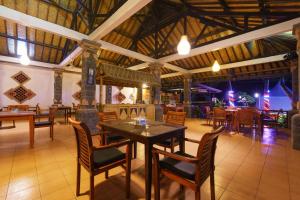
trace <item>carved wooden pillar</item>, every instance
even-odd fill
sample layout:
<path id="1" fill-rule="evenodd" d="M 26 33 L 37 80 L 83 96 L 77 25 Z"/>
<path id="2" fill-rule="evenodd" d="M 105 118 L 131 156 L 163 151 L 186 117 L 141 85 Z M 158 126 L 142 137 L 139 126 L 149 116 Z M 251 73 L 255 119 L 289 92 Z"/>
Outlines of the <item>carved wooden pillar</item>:
<path id="1" fill-rule="evenodd" d="M 184 109 L 187 115 L 187 117 L 191 117 L 192 112 L 191 99 L 191 90 L 192 78 L 191 74 L 185 74 L 183 75 L 184 77 L 183 81 L 184 85 Z"/>
<path id="2" fill-rule="evenodd" d="M 142 95 L 143 91 L 143 88 L 142 87 L 138 87 L 137 90 L 137 98 L 136 102 L 138 103 L 142 103 L 143 99 L 142 97 L 143 93 Z"/>
<path id="3" fill-rule="evenodd" d="M 105 102 L 107 104 L 112 104 L 112 86 L 110 85 L 106 85 L 106 89 Z"/>
<path id="4" fill-rule="evenodd" d="M 80 43 L 80 47 L 83 49 L 82 56 L 82 67 L 81 96 L 80 107 L 76 115 L 76 119 L 85 123 L 89 128 L 92 133 L 97 131 L 96 126 L 98 122 L 98 112 L 96 108 L 95 89 L 96 91 L 96 72 L 97 56 L 97 52 L 100 47 L 100 43 L 84 40 Z"/>
<path id="5" fill-rule="evenodd" d="M 54 95 L 53 104 L 55 105 L 59 104 L 62 104 L 62 83 L 63 75 L 63 71 L 64 70 L 56 68 L 58 69 L 54 69 Z"/>
<path id="6" fill-rule="evenodd" d="M 161 82 L 161 67 L 164 66 L 160 63 L 149 63 L 150 73 L 154 76 L 156 80 L 159 84 L 160 85 L 152 86 L 151 89 L 151 94 L 152 92 L 151 99 L 152 102 L 155 106 L 155 120 L 161 121 L 163 118 L 163 112 L 160 103 Z"/>
<path id="7" fill-rule="evenodd" d="M 292 109 L 295 110 L 297 109 L 297 103 L 299 99 L 298 100 L 299 94 L 299 88 L 298 81 L 299 83 L 298 72 L 298 60 L 296 59 L 294 59 L 289 61 L 290 67 L 292 78 Z"/>
<path id="8" fill-rule="evenodd" d="M 297 68 L 299 69 L 300 61 L 300 55 L 299 57 L 300 53 L 300 24 L 296 24 L 298 25 L 294 25 L 293 29 L 293 33 L 295 36 L 297 40 L 297 45 L 296 49 L 298 56 Z M 300 88 L 300 84 L 299 80 L 300 74 L 300 70 L 296 70 L 293 72 L 296 72 L 298 77 L 296 78 L 298 79 L 297 84 L 297 88 Z M 298 94 L 297 103 L 299 106 L 300 95 L 299 91 Z M 299 107 L 296 108 L 299 109 Z"/>

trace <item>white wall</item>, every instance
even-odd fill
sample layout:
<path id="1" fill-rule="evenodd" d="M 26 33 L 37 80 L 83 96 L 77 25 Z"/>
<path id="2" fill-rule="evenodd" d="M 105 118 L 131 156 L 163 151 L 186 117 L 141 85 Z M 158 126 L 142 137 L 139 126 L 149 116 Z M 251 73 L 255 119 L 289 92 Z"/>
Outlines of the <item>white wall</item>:
<path id="1" fill-rule="evenodd" d="M 26 105 L 34 106 L 38 103 L 43 107 L 47 106 L 52 105 L 53 101 L 54 93 L 53 89 L 54 81 L 54 72 L 51 70 L 26 67 L 19 65 L 14 64 L 0 63 L 0 106 L 5 106 L 11 104 L 20 104 L 15 101 L 8 98 L 4 93 L 10 89 L 18 86 L 19 84 L 14 80 L 10 77 L 12 76 L 20 71 L 22 71 L 26 74 L 32 79 L 24 84 L 25 87 L 32 90 L 36 95 L 36 96 L 22 104 Z"/>
<path id="2" fill-rule="evenodd" d="M 16 64 L 4 63 L 0 63 L 0 106 L 6 106 L 10 104 L 18 104 L 18 102 L 10 99 L 3 94 L 8 90 L 17 87 L 19 84 L 10 77 L 22 70 L 27 75 L 32 79 L 24 84 L 25 87 L 32 90 L 36 95 L 36 96 L 29 100 L 24 102 L 23 104 L 34 106 L 39 103 L 42 108 L 48 107 L 53 104 L 54 92 L 54 72 L 50 69 L 45 69 L 33 67 L 29 67 Z M 72 97 L 73 94 L 80 90 L 80 88 L 77 83 L 82 79 L 80 74 L 67 73 L 63 73 L 62 90 L 62 104 L 65 105 L 72 106 L 72 103 L 78 104 L 79 102 Z M 119 89 L 113 85 L 112 90 L 112 104 L 127 103 L 131 104 L 135 103 L 137 95 L 137 89 L 124 87 L 121 91 L 126 97 L 125 101 L 119 102 L 115 96 L 119 93 Z M 99 85 L 96 85 L 96 101 L 99 102 Z M 105 93 L 106 89 L 103 85 L 103 94 L 102 99 L 105 103 Z M 134 95 L 133 99 L 129 98 L 132 93 Z"/>
<path id="3" fill-rule="evenodd" d="M 137 95 L 137 89 L 135 88 L 124 87 L 121 91 L 126 97 L 126 99 L 124 101 L 120 102 L 117 100 L 116 96 L 119 92 L 119 89 L 117 87 L 113 86 L 112 89 L 112 104 L 118 104 L 122 103 L 127 104 L 131 104 L 135 103 Z M 133 100 L 131 99 L 130 98 L 131 93 L 133 96 Z"/>
<path id="4" fill-rule="evenodd" d="M 68 106 L 72 106 L 72 103 L 78 104 L 79 102 L 72 97 L 73 94 L 80 90 L 80 88 L 78 84 L 77 84 L 81 79 L 81 75 L 79 74 L 67 73 L 63 73 L 62 90 L 62 104 Z"/>

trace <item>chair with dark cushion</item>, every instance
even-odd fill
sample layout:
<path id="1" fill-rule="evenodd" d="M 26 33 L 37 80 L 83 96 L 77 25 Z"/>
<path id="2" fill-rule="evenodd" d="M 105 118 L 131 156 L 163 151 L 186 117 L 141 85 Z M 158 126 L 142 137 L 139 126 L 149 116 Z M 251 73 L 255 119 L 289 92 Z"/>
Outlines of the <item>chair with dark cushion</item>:
<path id="1" fill-rule="evenodd" d="M 54 122 L 55 114 L 57 110 L 57 108 L 51 107 L 49 109 L 48 120 L 46 121 L 35 121 L 34 124 L 34 128 L 36 128 L 49 127 L 50 129 L 50 137 L 53 141 L 54 136 L 53 138 L 53 132 Z"/>
<path id="2" fill-rule="evenodd" d="M 107 144 L 118 141 L 126 139 L 122 136 L 118 135 L 114 133 L 109 132 L 101 130 L 101 126 L 100 129 L 100 133 L 102 137 L 101 139 L 103 144 Z M 111 121 L 118 120 L 118 117 L 116 112 L 112 111 L 113 112 L 101 112 L 99 113 L 99 117 L 100 121 L 105 122 Z M 134 152 L 133 157 L 136 158 L 137 154 L 137 142 L 134 142 Z"/>
<path id="3" fill-rule="evenodd" d="M 165 121 L 167 124 L 176 125 L 184 126 L 185 122 L 186 113 L 184 112 L 182 112 L 168 111 L 166 116 L 166 120 Z M 171 138 L 156 144 L 156 145 L 164 147 L 166 151 L 166 148 L 170 148 L 170 149 L 172 153 L 174 152 L 174 148 L 179 145 L 177 138 Z"/>
<path id="4" fill-rule="evenodd" d="M 205 134 L 200 141 L 185 138 L 186 141 L 200 144 L 199 145 L 196 157 L 188 154 L 179 152 L 173 153 L 168 152 L 155 149 L 153 150 L 154 170 L 154 184 L 155 200 L 160 200 L 160 174 L 167 176 L 168 178 L 178 182 L 183 186 L 188 187 L 195 191 L 195 199 L 200 200 L 201 196 L 200 192 L 200 188 L 207 178 L 210 177 L 211 191 L 211 199 L 215 200 L 214 170 L 215 169 L 214 162 L 217 141 L 219 136 L 223 131 L 224 127 L 222 126 L 210 133 Z M 165 159 L 159 160 L 159 155 L 164 155 Z"/>
<path id="5" fill-rule="evenodd" d="M 69 122 L 72 124 L 76 136 L 77 150 L 77 177 L 76 196 L 80 196 L 80 188 L 81 166 L 85 168 L 89 172 L 90 176 L 90 200 L 94 200 L 94 176 L 101 173 L 105 172 L 116 167 L 121 166 L 125 168 L 126 174 L 126 198 L 129 198 L 130 194 L 130 183 L 131 163 L 131 159 L 132 143 L 128 140 L 120 142 L 102 146 L 97 148 L 93 147 L 92 139 L 91 134 L 87 126 L 83 123 L 69 118 Z M 126 153 L 124 153 L 117 148 L 126 146 Z"/>

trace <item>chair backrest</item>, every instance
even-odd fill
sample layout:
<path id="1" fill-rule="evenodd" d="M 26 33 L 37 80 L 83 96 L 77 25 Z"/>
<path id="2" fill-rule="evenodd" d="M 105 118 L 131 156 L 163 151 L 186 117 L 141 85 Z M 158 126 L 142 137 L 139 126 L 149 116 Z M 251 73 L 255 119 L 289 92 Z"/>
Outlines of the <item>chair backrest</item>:
<path id="1" fill-rule="evenodd" d="M 184 126 L 185 122 L 186 114 L 186 112 L 182 112 L 168 111 L 166 117 L 166 123 L 176 125 L 180 125 Z"/>
<path id="2" fill-rule="evenodd" d="M 99 112 L 99 117 L 100 121 L 104 122 L 117 120 L 118 118 L 116 112 L 112 111 L 113 112 Z"/>
<path id="3" fill-rule="evenodd" d="M 10 111 L 18 110 L 21 111 L 28 111 L 29 107 L 29 105 L 8 105 L 8 106 L 7 110 Z"/>
<path id="4" fill-rule="evenodd" d="M 210 173 L 214 171 L 214 161 L 216 149 L 217 139 L 218 141 L 218 136 L 224 131 L 224 127 L 222 126 L 217 129 L 209 133 L 204 134 L 199 144 L 197 155 L 197 157 L 199 160 L 199 162 L 197 166 L 196 177 L 196 184 L 201 185 L 210 175 Z"/>
<path id="5" fill-rule="evenodd" d="M 94 163 L 93 156 L 93 152 L 92 154 L 93 148 L 92 140 L 91 136 L 90 131 L 86 124 L 82 122 L 76 121 L 70 118 L 69 117 L 69 121 L 71 124 L 73 126 L 76 137 L 77 149 L 77 156 L 80 163 L 88 170 L 92 170 L 93 166 L 92 163 Z"/>
<path id="6" fill-rule="evenodd" d="M 205 106 L 205 110 L 206 114 L 210 113 L 211 111 L 211 110 L 210 106 Z"/>
<path id="7" fill-rule="evenodd" d="M 213 109 L 213 117 L 223 118 L 227 118 L 226 117 L 227 114 L 225 109 L 224 108 L 220 108 L 216 107 Z"/>
<path id="8" fill-rule="evenodd" d="M 252 110 L 248 109 L 244 109 L 242 110 L 238 110 L 236 116 L 236 120 L 240 123 L 246 125 L 252 125 L 254 121 L 255 116 L 255 112 Z"/>

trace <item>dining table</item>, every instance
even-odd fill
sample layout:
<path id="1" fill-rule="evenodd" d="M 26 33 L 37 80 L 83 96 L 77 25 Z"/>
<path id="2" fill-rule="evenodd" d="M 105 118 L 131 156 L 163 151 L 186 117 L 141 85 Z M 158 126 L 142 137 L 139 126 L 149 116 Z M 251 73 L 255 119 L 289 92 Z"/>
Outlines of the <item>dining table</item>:
<path id="1" fill-rule="evenodd" d="M 21 120 L 27 120 L 29 123 L 29 139 L 30 147 L 32 148 L 34 144 L 34 117 L 36 113 L 32 111 L 4 111 L 0 112 L 0 121 L 5 121 L 16 120 L 14 121 Z"/>
<path id="2" fill-rule="evenodd" d="M 99 124 L 103 129 L 103 130 L 111 133 L 115 133 L 131 140 L 144 144 L 145 152 L 145 200 L 151 200 L 152 172 L 152 153 L 153 145 L 168 139 L 171 138 L 178 138 L 179 144 L 179 150 L 184 153 L 185 149 L 184 141 L 185 135 L 185 131 L 186 127 L 184 126 L 167 124 L 167 123 L 156 121 L 146 120 L 142 122 L 132 119 L 126 120 L 119 120 L 104 122 L 99 122 Z"/>
<path id="3" fill-rule="evenodd" d="M 72 107 L 68 106 L 53 106 L 51 107 L 58 109 L 56 110 L 63 111 L 64 113 L 64 123 L 67 124 L 68 122 L 68 118 L 71 114 Z"/>

